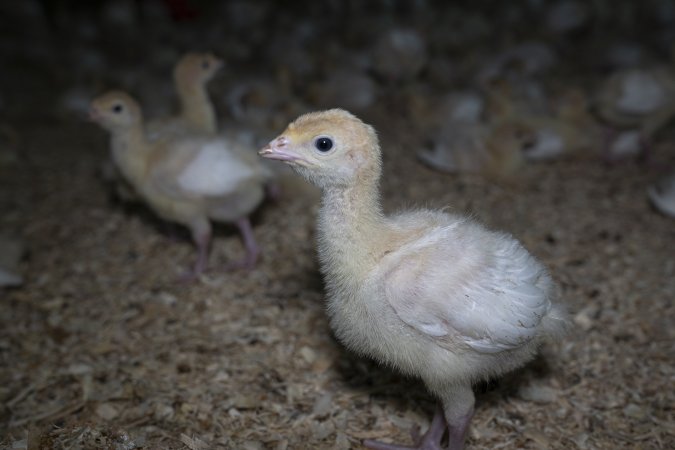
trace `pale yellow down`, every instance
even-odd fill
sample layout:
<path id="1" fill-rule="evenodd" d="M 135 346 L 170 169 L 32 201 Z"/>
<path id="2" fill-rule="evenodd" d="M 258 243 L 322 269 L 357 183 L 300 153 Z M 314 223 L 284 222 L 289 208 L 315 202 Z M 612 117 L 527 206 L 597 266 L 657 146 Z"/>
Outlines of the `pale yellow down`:
<path id="1" fill-rule="evenodd" d="M 111 133 L 111 147 L 113 160 L 125 178 L 153 211 L 163 219 L 184 225 L 190 229 L 194 238 L 204 237 L 208 240 L 211 231 L 210 220 L 233 222 L 246 217 L 260 204 L 264 196 L 264 186 L 269 174 L 260 163 L 256 155 L 225 140 L 193 136 L 149 141 L 145 135 L 141 110 L 137 102 L 126 93 L 114 91 L 96 98 L 92 103 L 91 110 L 95 120 Z"/>
<path id="2" fill-rule="evenodd" d="M 176 90 L 180 104 L 180 115 L 149 122 L 147 126 L 148 135 L 151 140 L 191 133 L 197 133 L 211 136 L 215 136 L 218 130 L 217 119 L 214 107 L 206 87 L 208 83 L 223 66 L 223 61 L 210 53 L 187 53 L 179 60 L 174 69 L 173 76 Z"/>
<path id="3" fill-rule="evenodd" d="M 379 196 L 381 157 L 378 139 L 374 129 L 346 111 L 331 110 L 303 115 L 259 153 L 265 157 L 284 160 L 324 192 L 317 225 L 318 251 L 326 288 L 328 314 L 335 334 L 350 349 L 422 379 L 430 390 L 442 400 L 446 420 L 450 426 L 462 426 L 473 411 L 472 382 L 512 370 L 532 358 L 544 337 L 558 337 L 568 320 L 546 269 L 510 235 L 491 231 L 464 216 L 423 209 L 387 215 L 382 211 Z M 317 149 L 318 138 L 329 138 L 333 144 L 329 151 Z M 451 448 L 461 448 L 460 435 Z"/>

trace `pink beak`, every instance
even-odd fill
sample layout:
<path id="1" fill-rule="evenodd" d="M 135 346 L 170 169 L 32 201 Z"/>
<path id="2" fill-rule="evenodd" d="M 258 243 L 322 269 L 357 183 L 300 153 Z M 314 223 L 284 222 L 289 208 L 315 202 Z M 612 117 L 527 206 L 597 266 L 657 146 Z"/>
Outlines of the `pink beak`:
<path id="1" fill-rule="evenodd" d="M 284 136 L 279 136 L 258 152 L 262 157 L 288 162 L 292 162 L 305 159 L 289 149 L 289 140 Z"/>
<path id="2" fill-rule="evenodd" d="M 91 106 L 88 112 L 88 120 L 92 122 L 97 122 L 100 120 L 101 116 L 97 109 L 96 109 L 92 107 Z"/>

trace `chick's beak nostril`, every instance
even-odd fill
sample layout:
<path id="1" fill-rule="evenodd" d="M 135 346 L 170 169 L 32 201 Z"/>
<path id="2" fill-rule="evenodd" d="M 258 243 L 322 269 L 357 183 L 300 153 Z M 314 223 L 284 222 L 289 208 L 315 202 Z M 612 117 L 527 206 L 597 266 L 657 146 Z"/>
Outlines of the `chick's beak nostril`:
<path id="1" fill-rule="evenodd" d="M 290 162 L 305 160 L 301 156 L 289 148 L 290 141 L 284 136 L 280 136 L 269 143 L 269 144 L 259 151 L 260 155 L 267 158 Z"/>
<path id="2" fill-rule="evenodd" d="M 284 136 L 282 136 L 277 138 L 270 144 L 275 148 L 279 148 L 279 149 L 287 147 L 289 142 L 287 138 Z"/>

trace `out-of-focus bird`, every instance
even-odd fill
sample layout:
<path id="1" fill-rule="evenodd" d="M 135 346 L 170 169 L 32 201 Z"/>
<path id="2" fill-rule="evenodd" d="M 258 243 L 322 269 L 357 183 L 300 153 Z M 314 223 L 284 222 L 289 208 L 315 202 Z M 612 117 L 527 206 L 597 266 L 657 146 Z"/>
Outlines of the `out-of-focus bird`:
<path id="1" fill-rule="evenodd" d="M 479 93 L 471 91 L 459 91 L 450 93 L 431 106 L 422 104 L 417 107 L 417 111 L 414 115 L 422 118 L 422 122 L 429 125 L 422 130 L 425 135 L 430 136 L 429 147 L 419 151 L 417 155 L 420 160 L 431 168 L 448 173 L 479 173 L 500 178 L 510 175 L 519 167 L 523 161 L 521 149 L 524 144 L 520 135 L 513 132 L 513 128 L 500 126 L 494 127 L 484 121 L 484 99 Z"/>
<path id="2" fill-rule="evenodd" d="M 446 173 L 479 173 L 491 178 L 505 180 L 515 173 L 525 162 L 523 150 L 533 138 L 530 134 L 522 132 L 520 128 L 507 124 L 492 125 L 480 123 L 456 121 L 446 123 L 444 127 L 439 129 L 432 140 L 431 147 L 418 152 L 418 156 L 421 161 L 432 168 Z"/>
<path id="3" fill-rule="evenodd" d="M 148 122 L 147 127 L 148 137 L 153 140 L 187 133 L 198 133 L 206 135 L 215 136 L 217 132 L 217 119 L 214 107 L 210 99 L 206 86 L 223 66 L 223 61 L 210 53 L 188 53 L 179 60 L 174 69 L 173 74 L 175 86 L 180 103 L 180 114 L 174 117 Z"/>
<path id="4" fill-rule="evenodd" d="M 223 140 L 203 138 L 195 136 L 150 142 L 145 135 L 141 109 L 135 100 L 125 93 L 113 91 L 96 98 L 90 106 L 91 117 L 111 134 L 111 146 L 113 159 L 124 176 L 153 211 L 163 219 L 181 224 L 189 228 L 198 250 L 198 256 L 193 270 L 187 278 L 197 276 L 206 268 L 211 237 L 211 220 L 235 224 L 242 234 L 247 253 L 244 259 L 229 266 L 233 268 L 250 268 L 254 266 L 260 251 L 254 238 L 248 217 L 261 202 L 264 196 L 263 185 L 268 175 L 256 155 L 252 152 L 237 148 Z"/>
<path id="5" fill-rule="evenodd" d="M 506 126 L 521 137 L 523 159 L 530 161 L 544 161 L 566 156 L 588 156 L 595 147 L 601 146 L 602 132 L 597 122 L 590 113 L 586 95 L 578 88 L 567 88 L 554 95 L 545 92 L 535 85 L 532 86 L 534 96 L 518 96 L 513 85 L 505 80 L 497 80 L 492 83 L 494 87 L 487 96 L 487 115 L 490 122 Z"/>
<path id="6" fill-rule="evenodd" d="M 653 205 L 662 213 L 675 218 L 675 173 L 672 174 L 649 188 L 648 193 L 650 199 Z"/>
<path id="7" fill-rule="evenodd" d="M 208 83 L 223 66 L 223 61 L 209 53 L 187 53 L 179 60 L 174 69 L 173 74 L 174 82 L 180 104 L 180 114 L 172 117 L 149 121 L 145 127 L 147 136 L 150 140 L 169 139 L 184 135 L 197 134 L 205 136 L 215 136 L 217 132 L 217 120 L 215 110 L 206 88 Z M 135 192 L 123 178 L 112 161 L 107 161 L 102 165 L 101 172 L 103 177 L 111 185 L 116 196 L 125 201 L 131 201 L 136 200 Z"/>
<path id="8" fill-rule="evenodd" d="M 616 72 L 611 75 L 600 88 L 594 104 L 594 108 L 601 119 L 609 126 L 621 129 L 639 130 L 640 140 L 643 151 L 648 153 L 651 141 L 656 133 L 675 116 L 675 70 L 671 67 L 659 67 L 657 68 L 633 68 Z M 617 156 L 610 153 L 609 158 Z"/>
<path id="9" fill-rule="evenodd" d="M 543 338 L 559 336 L 567 324 L 566 311 L 557 301 L 553 282 L 544 267 L 511 235 L 491 231 L 465 217 L 432 210 L 420 210 L 387 216 L 382 211 L 379 195 L 381 156 L 377 135 L 374 129 L 346 111 L 337 109 L 304 115 L 289 125 L 285 131 L 260 151 L 261 156 L 286 162 L 324 192 L 318 220 L 318 251 L 327 291 L 328 314 L 337 337 L 349 348 L 409 374 L 421 377 L 431 391 L 440 398 L 443 406 L 416 449 L 439 449 L 446 429 L 449 449 L 460 450 L 474 409 L 473 382 L 513 370 L 531 359 Z M 366 440 L 365 446 L 376 449 L 399 449 L 403 447 Z"/>
<path id="10" fill-rule="evenodd" d="M 596 147 L 601 147 L 602 137 L 602 131 L 597 122 L 590 114 L 586 97 L 580 89 L 568 88 L 554 99 L 554 104 L 549 112 L 537 114 L 533 112 L 518 114 L 504 119 L 520 129 L 520 135 L 528 134 L 527 144 L 523 149 L 524 158 L 530 161 L 544 161 L 569 156 L 589 156 L 595 154 Z"/>

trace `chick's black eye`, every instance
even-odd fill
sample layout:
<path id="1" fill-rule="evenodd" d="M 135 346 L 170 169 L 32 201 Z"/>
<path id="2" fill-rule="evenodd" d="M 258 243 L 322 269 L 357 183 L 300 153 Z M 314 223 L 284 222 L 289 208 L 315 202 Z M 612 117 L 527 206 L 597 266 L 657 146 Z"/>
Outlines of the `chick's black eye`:
<path id="1" fill-rule="evenodd" d="M 204 69 L 208 69 L 210 65 L 208 61 L 203 61 L 202 64 L 202 68 Z"/>
<path id="2" fill-rule="evenodd" d="M 119 113 L 122 112 L 123 108 L 122 105 L 117 104 L 112 107 L 112 111 L 115 113 Z"/>
<path id="3" fill-rule="evenodd" d="M 317 139 L 316 138 L 315 145 L 316 149 L 322 152 L 326 152 L 332 149 L 333 147 L 333 141 L 329 138 L 325 137 L 321 137 Z"/>

